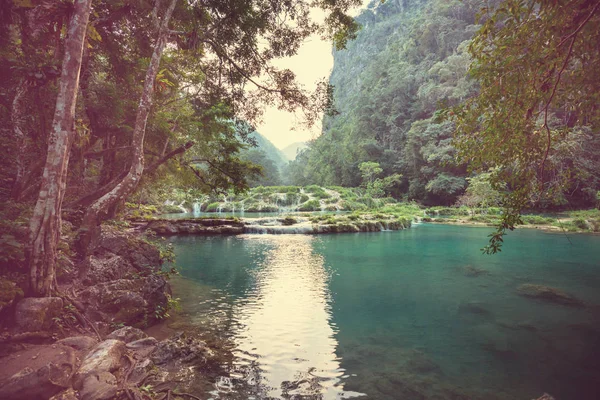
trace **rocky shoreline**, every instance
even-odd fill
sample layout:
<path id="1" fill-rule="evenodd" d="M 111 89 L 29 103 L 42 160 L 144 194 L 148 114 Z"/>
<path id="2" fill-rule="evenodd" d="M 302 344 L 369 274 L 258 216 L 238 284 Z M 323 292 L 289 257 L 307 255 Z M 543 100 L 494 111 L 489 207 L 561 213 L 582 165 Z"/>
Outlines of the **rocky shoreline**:
<path id="1" fill-rule="evenodd" d="M 0 398 L 19 400 L 79 400 L 174 398 L 198 398 L 184 393 L 192 383 L 202 379 L 206 382 L 221 365 L 220 359 L 226 352 L 214 350 L 199 338 L 179 333 L 161 341 L 147 335 L 139 328 L 147 328 L 167 318 L 173 302 L 167 274 L 162 270 L 163 257 L 159 249 L 144 236 L 125 232 L 110 226 L 104 226 L 93 253 L 61 274 L 58 280 L 59 289 L 55 297 L 39 298 L 22 298 L 22 291 L 12 290 L 12 299 L 4 299 L 0 313 L 2 328 L 0 332 Z"/>

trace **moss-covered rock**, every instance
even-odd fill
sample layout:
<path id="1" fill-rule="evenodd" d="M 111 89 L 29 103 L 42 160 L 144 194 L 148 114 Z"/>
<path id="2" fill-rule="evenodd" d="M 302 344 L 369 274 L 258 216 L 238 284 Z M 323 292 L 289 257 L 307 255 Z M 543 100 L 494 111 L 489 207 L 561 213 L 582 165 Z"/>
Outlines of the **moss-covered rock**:
<path id="1" fill-rule="evenodd" d="M 24 294 L 22 289 L 14 282 L 4 279 L 0 278 L 0 313 L 4 310 L 9 308 L 23 298 Z"/>

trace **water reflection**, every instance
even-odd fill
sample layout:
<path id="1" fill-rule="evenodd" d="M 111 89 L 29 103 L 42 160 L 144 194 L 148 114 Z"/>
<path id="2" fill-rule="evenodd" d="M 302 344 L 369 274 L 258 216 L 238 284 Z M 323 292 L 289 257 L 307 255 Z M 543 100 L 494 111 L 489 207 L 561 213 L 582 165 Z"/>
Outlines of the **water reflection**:
<path id="1" fill-rule="evenodd" d="M 240 368 L 255 366 L 260 375 L 260 395 L 286 398 L 297 394 L 316 398 L 333 399 L 341 397 L 343 390 L 339 381 L 343 374 L 336 353 L 335 328 L 330 324 L 331 314 L 331 298 L 328 287 L 329 273 L 324 266 L 322 255 L 314 253 L 312 244 L 317 238 L 309 236 L 269 236 L 248 236 L 244 238 L 252 248 L 257 244 L 270 246 L 266 257 L 253 272 L 255 283 L 249 294 L 235 303 L 233 313 L 238 325 L 234 340 L 237 346 L 238 364 Z"/>
<path id="2" fill-rule="evenodd" d="M 331 322 L 331 310 L 332 298 L 329 289 L 330 273 L 321 255 L 314 251 L 314 244 L 319 238 L 306 235 L 244 235 L 236 238 L 202 244 L 203 248 L 202 260 L 195 259 L 195 263 L 207 265 L 202 274 L 196 269 L 184 271 L 184 275 L 203 282 L 196 290 L 192 281 L 178 281 L 176 289 L 194 324 L 212 329 L 226 335 L 235 344 L 233 364 L 228 367 L 229 376 L 219 378 L 213 398 L 239 398 L 240 392 L 249 398 L 281 398 L 334 399 L 356 397 L 359 393 L 344 391 L 342 380 L 345 373 L 336 354 L 337 342 L 337 329 Z M 235 279 L 228 271 L 235 268 L 244 271 L 244 277 Z M 218 279 L 216 271 L 210 271 L 218 256 L 221 269 Z M 187 245 L 194 248 L 197 240 L 189 238 Z M 178 249 L 189 247 L 180 239 Z M 181 261 L 188 265 L 190 261 L 182 254 Z M 226 283 L 222 279 L 223 275 L 228 276 Z M 236 256 L 245 253 L 243 259 Z"/>

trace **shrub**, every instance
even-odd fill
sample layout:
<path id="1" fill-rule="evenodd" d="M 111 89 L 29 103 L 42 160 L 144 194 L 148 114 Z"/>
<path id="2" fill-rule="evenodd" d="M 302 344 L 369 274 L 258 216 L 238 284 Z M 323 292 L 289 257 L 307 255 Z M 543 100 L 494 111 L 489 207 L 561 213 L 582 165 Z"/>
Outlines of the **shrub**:
<path id="1" fill-rule="evenodd" d="M 300 211 L 320 211 L 321 209 L 320 202 L 317 200 L 310 200 L 303 204 L 297 209 Z"/>
<path id="2" fill-rule="evenodd" d="M 215 212 L 218 210 L 220 203 L 218 202 L 214 202 L 207 205 L 205 211 L 208 212 Z"/>
<path id="3" fill-rule="evenodd" d="M 281 220 L 282 224 L 285 226 L 289 226 L 298 223 L 297 219 L 294 218 L 289 216 L 287 216 Z"/>
<path id="4" fill-rule="evenodd" d="M 578 217 L 580 218 L 575 218 L 573 221 L 573 225 L 578 228 L 584 230 L 590 229 L 589 228 L 589 227 L 586 220 L 584 218 Z"/>

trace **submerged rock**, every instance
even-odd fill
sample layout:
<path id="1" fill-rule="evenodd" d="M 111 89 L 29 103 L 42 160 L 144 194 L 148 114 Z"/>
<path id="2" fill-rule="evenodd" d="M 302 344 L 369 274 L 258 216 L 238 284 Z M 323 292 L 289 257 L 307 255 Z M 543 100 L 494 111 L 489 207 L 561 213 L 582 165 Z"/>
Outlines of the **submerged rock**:
<path id="1" fill-rule="evenodd" d="M 459 305 L 458 309 L 459 313 L 468 314 L 472 314 L 480 316 L 485 316 L 487 317 L 493 314 L 485 307 L 483 303 L 475 301 L 470 301 L 472 302 L 463 303 Z"/>
<path id="2" fill-rule="evenodd" d="M 53 318 L 59 317 L 63 310 L 63 299 L 56 297 L 47 297 L 45 298 L 27 298 L 23 299 L 16 304 L 15 321 L 18 330 L 24 332 L 31 332 L 49 329 L 53 323 Z"/>
<path id="3" fill-rule="evenodd" d="M 486 275 L 489 274 L 489 271 L 470 265 L 467 265 L 461 268 L 460 267 L 461 272 L 466 276 L 471 277 L 478 277 L 482 275 Z"/>
<path id="4" fill-rule="evenodd" d="M 533 298 L 553 303 L 574 307 L 584 307 L 584 303 L 575 297 L 559 289 L 547 286 L 534 284 L 524 284 L 517 287 L 517 292 L 522 296 Z"/>

